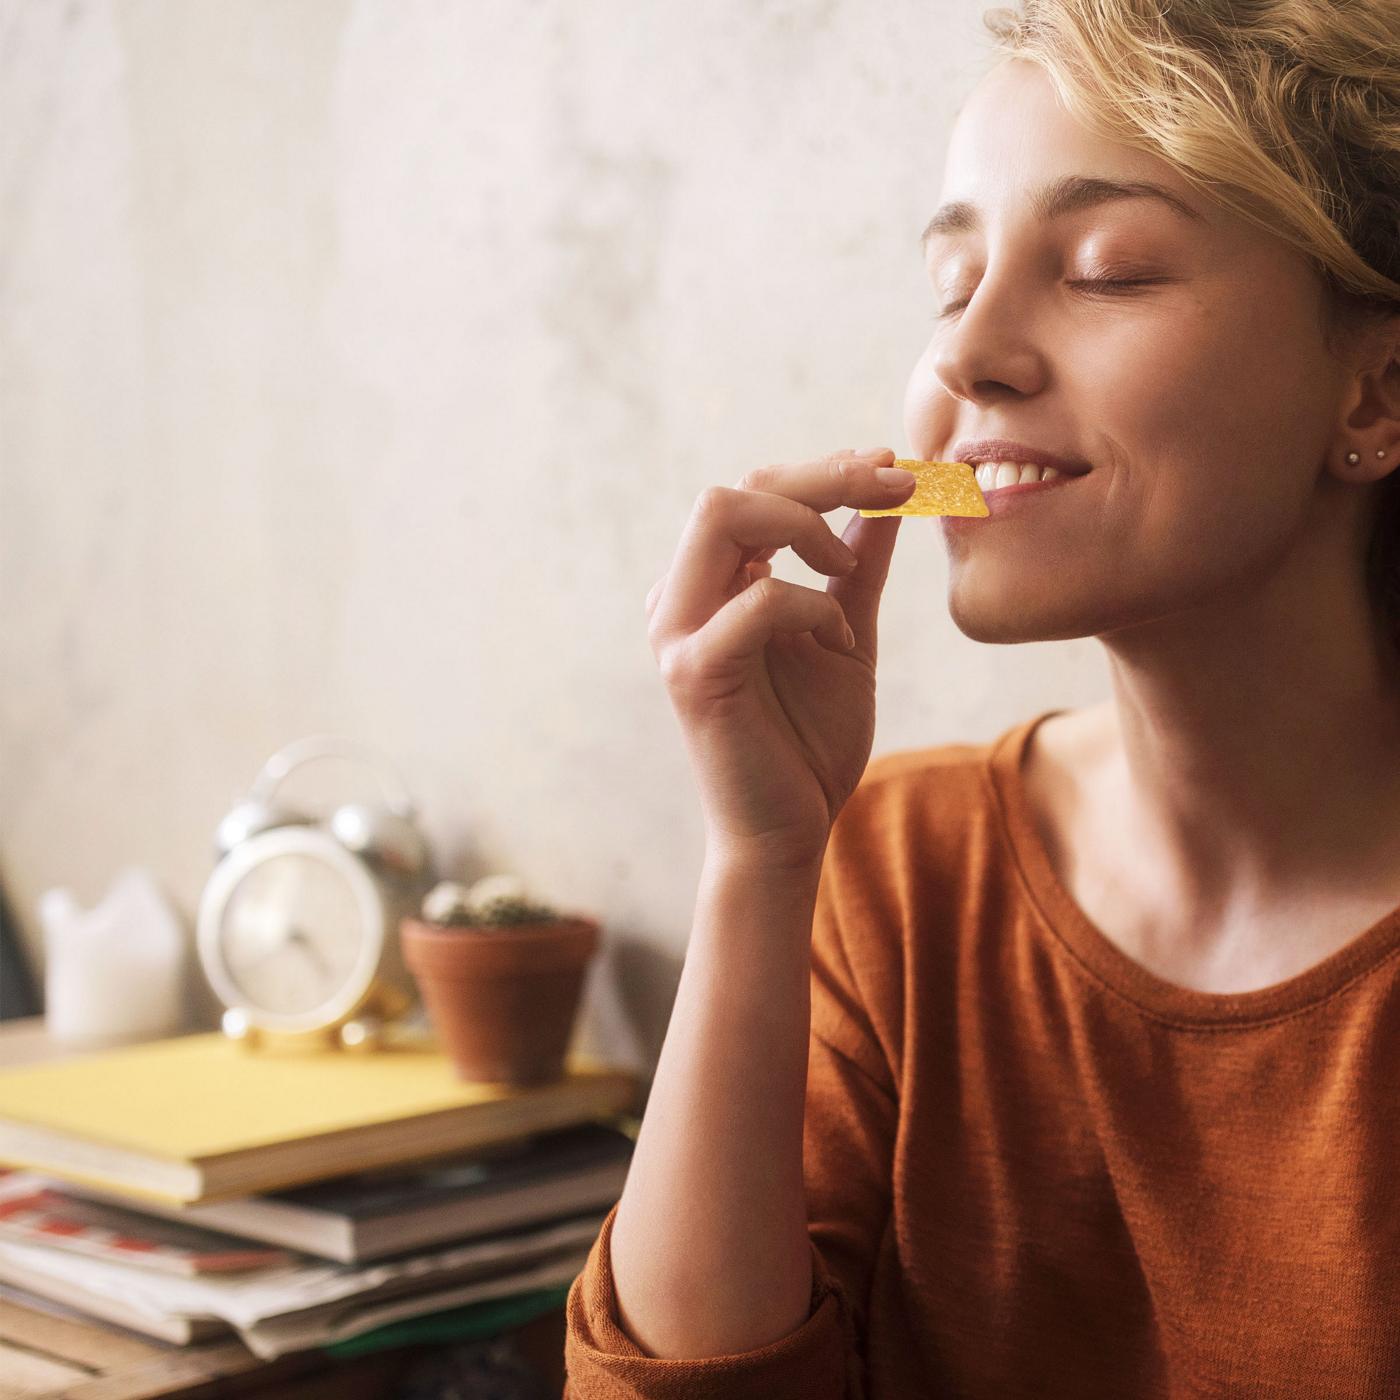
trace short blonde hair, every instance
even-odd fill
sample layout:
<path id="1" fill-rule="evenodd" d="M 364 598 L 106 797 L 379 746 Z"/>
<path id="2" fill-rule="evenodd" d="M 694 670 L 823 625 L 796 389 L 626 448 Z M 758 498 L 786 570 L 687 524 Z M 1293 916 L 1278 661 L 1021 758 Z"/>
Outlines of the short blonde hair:
<path id="1" fill-rule="evenodd" d="M 1086 126 L 1109 139 L 1161 157 L 1195 188 L 1298 249 L 1318 271 L 1325 289 L 1326 337 L 1334 349 L 1339 335 L 1400 316 L 1400 0 L 1021 0 L 1017 9 L 999 8 L 983 14 L 1000 56 L 1033 61 L 1045 68 L 1064 106 Z M 1367 586 L 1393 643 L 1400 650 L 1400 470 L 1381 481 L 1367 559 Z"/>

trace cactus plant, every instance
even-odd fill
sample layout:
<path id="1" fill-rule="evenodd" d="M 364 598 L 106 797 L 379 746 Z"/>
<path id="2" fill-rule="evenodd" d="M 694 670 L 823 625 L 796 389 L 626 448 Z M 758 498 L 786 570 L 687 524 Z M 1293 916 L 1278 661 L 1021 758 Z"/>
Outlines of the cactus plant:
<path id="1" fill-rule="evenodd" d="M 471 908 L 471 922 L 482 926 L 501 927 L 532 923 L 545 923 L 557 921 L 561 917 L 556 910 L 546 904 L 533 902 L 518 896 L 499 895 Z"/>
<path id="2" fill-rule="evenodd" d="M 424 920 L 441 927 L 459 927 L 504 928 L 521 925 L 556 922 L 563 917 L 552 906 L 525 898 L 523 885 L 513 877 L 487 877 L 469 889 L 455 882 L 443 881 L 433 888 L 423 900 L 422 915 Z"/>

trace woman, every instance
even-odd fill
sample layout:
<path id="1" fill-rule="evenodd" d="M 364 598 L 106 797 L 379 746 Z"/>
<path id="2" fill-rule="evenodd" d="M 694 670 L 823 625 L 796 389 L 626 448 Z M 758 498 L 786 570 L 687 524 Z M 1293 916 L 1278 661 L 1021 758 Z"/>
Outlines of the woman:
<path id="1" fill-rule="evenodd" d="M 1112 699 L 1082 712 L 1041 714 L 992 741 L 869 757 L 873 731 L 877 609 L 900 519 L 852 517 L 840 545 L 822 517 L 836 507 L 882 508 L 908 497 L 909 478 L 885 480 L 888 449 L 762 469 L 700 496 L 669 571 L 647 598 L 651 640 L 693 762 L 709 836 L 693 938 L 626 1189 L 569 1296 L 570 1397 L 1055 1397 L 1400 1395 L 1400 583 L 1400 8 L 1391 0 L 1025 0 L 1023 13 L 989 15 L 1001 56 L 958 117 L 926 249 L 938 316 L 906 397 L 907 437 L 919 457 L 980 462 L 990 517 L 943 519 L 952 617 L 965 634 L 990 643 L 1097 636 L 1110 659 Z M 770 579 L 769 560 L 785 544 L 831 579 L 824 592 Z M 1010 487 L 1011 465 L 1048 462 L 1060 476 Z"/>

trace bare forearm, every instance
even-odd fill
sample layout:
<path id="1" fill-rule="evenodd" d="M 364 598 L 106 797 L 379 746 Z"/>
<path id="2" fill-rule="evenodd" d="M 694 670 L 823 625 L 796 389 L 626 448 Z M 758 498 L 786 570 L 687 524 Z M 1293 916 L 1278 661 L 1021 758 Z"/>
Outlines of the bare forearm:
<path id="1" fill-rule="evenodd" d="M 811 1270 L 802 1169 L 802 1136 L 810 1023 L 810 937 L 819 868 L 779 869 L 711 856 L 702 872 L 694 924 L 675 1004 L 611 1236 L 611 1262 L 621 1321 L 640 1346 L 653 1356 L 695 1358 L 749 1351 L 788 1334 L 804 1321 L 810 1308 Z"/>

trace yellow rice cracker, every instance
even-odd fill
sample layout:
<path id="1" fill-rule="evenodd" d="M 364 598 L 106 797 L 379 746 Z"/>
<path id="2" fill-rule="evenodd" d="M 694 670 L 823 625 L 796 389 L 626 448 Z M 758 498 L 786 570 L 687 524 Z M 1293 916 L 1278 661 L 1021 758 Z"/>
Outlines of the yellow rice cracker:
<path id="1" fill-rule="evenodd" d="M 917 478 L 913 492 L 905 503 L 892 509 L 859 510 L 861 517 L 898 516 L 930 516 L 943 515 L 985 517 L 990 513 L 985 499 L 976 481 L 971 464 L 956 462 L 930 462 L 908 459 L 896 459 L 893 466 L 913 472 Z"/>

